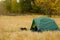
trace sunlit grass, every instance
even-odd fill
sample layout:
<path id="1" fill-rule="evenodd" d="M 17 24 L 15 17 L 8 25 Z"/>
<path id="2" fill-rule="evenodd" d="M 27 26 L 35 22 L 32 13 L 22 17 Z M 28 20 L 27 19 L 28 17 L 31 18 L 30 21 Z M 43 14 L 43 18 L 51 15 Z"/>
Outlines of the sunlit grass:
<path id="1" fill-rule="evenodd" d="M 51 32 L 47 31 L 49 32 L 44 32 L 40 33 L 39 31 L 39 33 L 37 32 L 25 31 L 21 31 L 19 32 L 6 32 L 0 33 L 0 39 L 3 40 L 60 40 L 60 32 L 59 31 Z"/>
<path id="2" fill-rule="evenodd" d="M 14 16 L 2 16 L 1 14 L 0 19 L 0 40 L 60 40 L 60 31 L 50 31 L 46 32 L 48 31 L 42 32 L 31 32 L 30 30 L 31 24 L 33 19 L 38 17 L 42 17 L 42 15 L 28 15 Z M 58 17 L 53 17 L 53 18 L 59 27 L 60 27 L 60 18 Z M 25 31 L 21 31 L 20 29 L 21 27 L 25 27 L 29 30 Z M 46 17 L 46 16 L 45 15 L 45 17 Z"/>

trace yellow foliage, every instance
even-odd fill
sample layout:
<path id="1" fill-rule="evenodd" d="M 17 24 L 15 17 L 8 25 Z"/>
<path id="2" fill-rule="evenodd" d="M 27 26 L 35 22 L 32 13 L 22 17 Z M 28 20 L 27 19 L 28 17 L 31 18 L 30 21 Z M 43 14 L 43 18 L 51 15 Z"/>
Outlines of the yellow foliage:
<path id="1" fill-rule="evenodd" d="M 47 3 L 50 7 L 51 9 L 55 9 L 56 10 L 60 9 L 60 1 L 58 0 L 35 0 L 35 3 L 37 6 L 40 5 L 41 2 L 47 2 Z"/>
<path id="2" fill-rule="evenodd" d="M 12 0 L 11 3 L 12 7 L 13 6 L 16 4 L 16 0 Z"/>
<path id="3" fill-rule="evenodd" d="M 47 0 L 35 0 L 35 4 L 38 5 L 42 2 L 47 2 Z"/>
<path id="4" fill-rule="evenodd" d="M 11 7 L 12 11 L 16 11 L 16 0 L 12 0 L 11 3 Z"/>

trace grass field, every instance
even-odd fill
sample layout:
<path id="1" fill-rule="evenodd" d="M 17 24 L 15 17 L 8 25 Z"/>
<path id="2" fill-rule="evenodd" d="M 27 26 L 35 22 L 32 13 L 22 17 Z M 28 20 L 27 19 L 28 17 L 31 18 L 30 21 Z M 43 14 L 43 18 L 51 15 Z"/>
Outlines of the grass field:
<path id="1" fill-rule="evenodd" d="M 23 15 L 19 16 L 0 16 L 0 40 L 60 40 L 60 31 L 52 31 L 54 32 L 48 31 L 49 32 L 45 31 L 47 32 L 41 32 L 43 33 L 39 32 L 32 32 L 28 29 L 30 29 L 31 25 L 33 19 L 39 17 L 43 17 L 40 15 Z M 53 17 L 53 18 L 59 27 L 60 29 L 60 17 Z M 25 27 L 29 30 L 26 31 L 21 31 L 20 29 L 21 27 Z"/>

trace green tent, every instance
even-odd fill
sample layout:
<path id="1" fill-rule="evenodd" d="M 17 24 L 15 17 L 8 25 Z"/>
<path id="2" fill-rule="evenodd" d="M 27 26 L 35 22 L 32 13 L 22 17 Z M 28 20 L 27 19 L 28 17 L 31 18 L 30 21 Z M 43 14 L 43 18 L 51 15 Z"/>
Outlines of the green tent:
<path id="1" fill-rule="evenodd" d="M 58 26 L 57 25 L 54 20 L 50 18 L 46 18 L 42 17 L 43 18 L 37 18 L 33 19 L 32 25 L 30 29 L 32 31 L 42 31 L 40 32 L 46 31 L 50 31 L 59 30 Z"/>

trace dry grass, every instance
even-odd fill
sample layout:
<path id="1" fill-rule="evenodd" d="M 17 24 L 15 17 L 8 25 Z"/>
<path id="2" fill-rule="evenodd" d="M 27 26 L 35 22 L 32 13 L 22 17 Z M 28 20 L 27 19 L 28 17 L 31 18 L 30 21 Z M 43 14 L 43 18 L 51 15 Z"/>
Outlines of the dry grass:
<path id="1" fill-rule="evenodd" d="M 27 31 L 22 31 L 18 32 L 6 32 L 0 33 L 0 39 L 3 40 L 60 40 L 60 32 L 59 31 L 53 32 L 46 32 L 40 33 Z"/>
<path id="2" fill-rule="evenodd" d="M 33 19 L 39 17 L 41 17 L 41 15 L 26 15 L 24 16 L 0 16 L 0 40 L 60 40 L 60 31 L 56 31 L 50 32 L 52 31 L 45 32 L 39 33 L 41 32 L 37 33 L 39 32 L 32 32 L 29 30 Z M 58 26 L 60 26 L 60 18 L 56 17 L 57 18 L 54 18 Z M 25 27 L 28 28 L 28 31 L 21 31 L 20 29 L 21 27 Z"/>

